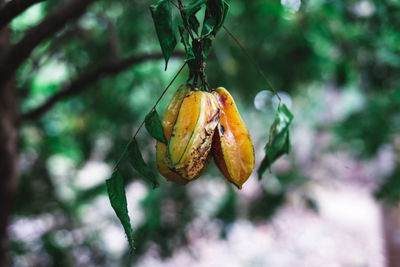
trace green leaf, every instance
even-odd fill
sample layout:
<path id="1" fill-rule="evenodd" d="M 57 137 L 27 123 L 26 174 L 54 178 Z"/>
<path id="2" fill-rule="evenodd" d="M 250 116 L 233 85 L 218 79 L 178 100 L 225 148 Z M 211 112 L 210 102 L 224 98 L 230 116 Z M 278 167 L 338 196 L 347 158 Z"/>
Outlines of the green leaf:
<path id="1" fill-rule="evenodd" d="M 223 2 L 222 13 L 221 19 L 218 21 L 215 31 L 214 36 L 216 33 L 223 25 L 230 7 L 228 3 L 225 1 L 221 1 Z"/>
<path id="2" fill-rule="evenodd" d="M 197 34 L 198 34 L 198 28 L 200 27 L 200 23 L 197 18 L 197 17 L 193 15 L 188 18 L 188 23 L 193 31 Z"/>
<path id="3" fill-rule="evenodd" d="M 146 116 L 145 121 L 145 126 L 148 132 L 151 136 L 157 140 L 166 144 L 168 143 L 168 142 L 164 134 L 163 128 L 161 122 L 161 121 L 155 108 Z"/>
<path id="4" fill-rule="evenodd" d="M 205 38 L 204 41 L 203 59 L 206 60 L 208 56 L 211 49 L 212 42 L 211 38 Z"/>
<path id="5" fill-rule="evenodd" d="M 202 7 L 206 2 L 208 0 L 193 0 L 182 10 L 184 11 L 186 23 L 191 27 L 193 31 L 197 34 L 200 24 L 197 18 L 196 19 L 196 14 Z"/>
<path id="6" fill-rule="evenodd" d="M 145 162 L 140 151 L 138 144 L 135 138 L 129 145 L 128 148 L 128 153 L 130 161 L 131 164 L 133 168 L 146 178 L 152 182 L 154 188 L 158 187 L 158 182 L 157 182 L 155 173 L 153 171 Z"/>
<path id="7" fill-rule="evenodd" d="M 269 140 L 265 148 L 266 154 L 258 170 L 258 178 L 261 179 L 264 173 L 271 165 L 271 164 L 281 156 L 290 152 L 290 140 L 289 127 L 293 119 L 293 115 L 287 107 L 286 105 L 280 102 L 276 113 L 274 121 L 270 128 L 270 133 Z"/>
<path id="8" fill-rule="evenodd" d="M 184 9 L 186 15 L 189 16 L 195 15 L 207 1 L 208 0 L 191 0 L 191 1 Z"/>
<path id="9" fill-rule="evenodd" d="M 124 180 L 122 176 L 118 170 L 112 174 L 111 178 L 107 179 L 106 182 L 107 190 L 111 205 L 120 221 L 124 229 L 131 249 L 134 249 L 133 235 L 132 226 L 131 228 L 130 218 L 128 214 L 126 195 L 124 185 Z"/>
<path id="10" fill-rule="evenodd" d="M 215 36 L 217 32 L 222 26 L 224 22 L 229 9 L 229 5 L 226 1 L 222 0 L 208 0 L 207 2 L 207 6 L 202 30 L 201 35 L 202 37 L 206 37 L 210 35 L 214 35 Z"/>
<path id="11" fill-rule="evenodd" d="M 184 27 L 179 26 L 179 30 L 181 37 L 181 42 L 184 46 L 185 47 L 186 55 L 185 61 L 188 62 L 191 60 L 195 59 L 195 56 L 192 47 L 190 43 L 189 37 L 189 33 L 187 31 Z"/>
<path id="12" fill-rule="evenodd" d="M 156 30 L 160 45 L 166 62 L 165 69 L 166 71 L 167 67 L 168 61 L 177 43 L 173 28 L 172 21 L 171 8 L 169 0 L 159 0 L 156 5 L 151 5 L 150 8 L 152 16 Z"/>

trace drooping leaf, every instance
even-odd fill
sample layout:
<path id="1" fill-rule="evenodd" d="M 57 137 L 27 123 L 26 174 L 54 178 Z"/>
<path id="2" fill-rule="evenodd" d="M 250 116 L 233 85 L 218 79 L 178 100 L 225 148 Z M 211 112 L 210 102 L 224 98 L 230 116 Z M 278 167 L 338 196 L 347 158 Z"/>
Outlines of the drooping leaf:
<path id="1" fill-rule="evenodd" d="M 130 248 L 134 250 L 133 233 L 127 207 L 127 203 L 125 189 L 124 180 L 122 176 L 118 170 L 112 174 L 111 178 L 107 179 L 106 182 L 107 190 L 111 205 L 120 221 L 123 227 L 129 243 Z"/>
<path id="2" fill-rule="evenodd" d="M 293 115 L 287 107 L 286 105 L 280 102 L 276 113 L 274 121 L 270 128 L 269 140 L 265 148 L 266 153 L 264 158 L 258 170 L 258 178 L 261 179 L 264 173 L 271 165 L 274 161 L 284 154 L 288 154 L 290 150 L 290 140 L 289 127 L 293 119 Z"/>
<path id="3" fill-rule="evenodd" d="M 214 36 L 218 30 L 223 26 L 225 19 L 229 10 L 229 5 L 226 1 L 222 1 L 223 6 L 222 9 L 222 14 L 221 18 L 218 22 L 216 26 Z"/>
<path id="4" fill-rule="evenodd" d="M 152 182 L 153 188 L 155 188 L 158 186 L 158 182 L 157 182 L 155 173 L 153 171 L 145 162 L 140 151 L 140 150 L 137 142 L 135 138 L 129 145 L 128 148 L 128 155 L 130 160 L 130 164 L 131 164 L 133 168 L 146 178 Z"/>
<path id="5" fill-rule="evenodd" d="M 210 11 L 206 10 L 205 19 L 205 21 L 203 25 L 202 31 L 201 33 L 202 37 L 206 37 L 212 34 L 214 27 L 213 25 L 215 25 L 215 19 L 211 17 L 210 18 L 209 12 Z"/>
<path id="6" fill-rule="evenodd" d="M 174 32 L 172 21 L 171 8 L 169 0 L 159 0 L 156 5 L 151 5 L 150 8 L 152 16 L 156 30 L 160 45 L 166 62 L 165 69 L 167 69 L 168 61 L 177 43 L 177 41 Z"/>
<path id="7" fill-rule="evenodd" d="M 181 26 L 179 26 L 179 30 L 181 37 L 181 41 L 185 48 L 186 53 L 185 60 L 186 61 L 188 65 L 190 70 L 199 69 L 199 64 L 200 64 L 197 59 L 189 38 L 189 34 L 185 28 Z M 190 75 L 188 81 L 188 83 L 191 79 L 195 78 L 192 71 L 190 71 Z"/>
<path id="8" fill-rule="evenodd" d="M 222 26 L 224 22 L 229 9 L 229 4 L 224 0 L 207 0 L 207 6 L 202 30 L 201 35 L 202 37 L 206 37 L 212 34 L 213 35 L 215 36 L 217 32 Z"/>
<path id="9" fill-rule="evenodd" d="M 187 16 L 195 15 L 207 1 L 208 0 L 191 0 L 190 2 L 184 9 L 185 12 Z"/>
<path id="10" fill-rule="evenodd" d="M 187 24 L 190 25 L 191 29 L 197 34 L 198 33 L 198 29 L 200 25 L 199 21 L 198 20 L 195 15 L 197 15 L 196 14 L 206 2 L 208 0 L 192 0 L 183 10 L 185 15 L 185 19 Z"/>
<path id="11" fill-rule="evenodd" d="M 189 38 L 189 34 L 185 28 L 181 26 L 179 26 L 179 30 L 181 37 L 181 42 L 184 46 L 186 53 L 185 61 L 188 62 L 191 60 L 195 59 L 195 57 Z"/>
<path id="12" fill-rule="evenodd" d="M 288 154 L 290 151 L 290 136 L 289 132 L 284 132 L 281 137 L 277 140 L 275 145 L 273 147 L 277 147 L 281 146 L 281 149 L 275 152 L 275 149 L 271 147 L 271 149 L 265 148 L 266 152 L 266 154 L 262 161 L 258 170 L 258 176 L 260 180 L 265 171 L 271 166 L 274 161 L 280 157 L 285 154 Z M 267 150 L 271 152 L 269 154 Z"/>
<path id="13" fill-rule="evenodd" d="M 145 120 L 145 126 L 148 132 L 151 136 L 157 140 L 166 144 L 168 143 L 168 142 L 164 134 L 163 128 L 161 122 L 161 121 L 157 112 L 154 108 L 146 117 Z"/>

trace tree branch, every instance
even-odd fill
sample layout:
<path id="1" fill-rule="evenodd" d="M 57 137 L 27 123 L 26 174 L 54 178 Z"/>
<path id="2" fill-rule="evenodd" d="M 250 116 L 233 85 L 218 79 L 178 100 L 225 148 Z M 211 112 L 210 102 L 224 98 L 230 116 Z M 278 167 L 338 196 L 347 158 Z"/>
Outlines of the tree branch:
<path id="1" fill-rule="evenodd" d="M 109 17 L 102 13 L 96 13 L 97 17 L 101 20 L 104 21 L 107 26 L 108 41 L 109 55 L 108 54 L 109 61 L 113 61 L 118 59 L 120 54 L 120 42 L 119 37 L 118 30 L 113 20 L 109 18 Z"/>
<path id="2" fill-rule="evenodd" d="M 36 46 L 46 39 L 50 37 L 63 27 L 70 20 L 78 17 L 85 12 L 87 6 L 95 0 L 69 0 L 67 3 L 59 7 L 45 18 L 42 22 L 30 29 L 18 43 L 9 48 L 9 49 L 0 59 L 0 89 L 9 80 L 18 68 L 31 53 Z"/>
<path id="3" fill-rule="evenodd" d="M 117 74 L 122 71 L 134 65 L 139 64 L 148 60 L 153 60 L 162 59 L 163 55 L 160 53 L 155 53 L 151 54 L 143 55 L 129 57 L 124 59 L 109 62 L 97 68 L 84 74 L 76 79 L 63 86 L 61 90 L 52 96 L 48 98 L 45 102 L 32 110 L 26 113 L 21 115 L 21 121 L 25 121 L 32 120 L 36 119 L 45 113 L 50 109 L 58 102 L 70 96 L 75 95 L 85 90 L 87 86 L 107 76 L 111 76 Z M 177 57 L 183 57 L 186 55 L 182 52 L 181 52 L 171 55 Z"/>
<path id="4" fill-rule="evenodd" d="M 0 8 L 0 29 L 1 29 L 6 26 L 9 22 L 20 14 L 31 6 L 35 4 L 46 0 L 14 0 L 7 2 L 5 5 Z"/>

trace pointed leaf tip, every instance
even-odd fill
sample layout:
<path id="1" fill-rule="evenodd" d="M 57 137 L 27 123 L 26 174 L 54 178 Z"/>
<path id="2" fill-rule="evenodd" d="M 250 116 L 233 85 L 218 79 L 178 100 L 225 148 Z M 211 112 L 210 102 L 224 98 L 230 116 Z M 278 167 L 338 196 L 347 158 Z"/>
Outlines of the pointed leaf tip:
<path id="1" fill-rule="evenodd" d="M 165 71 L 167 68 L 168 62 L 171 55 L 177 43 L 173 27 L 171 11 L 171 8 L 169 0 L 159 0 L 157 4 L 149 6 L 154 23 L 159 42 L 165 59 Z"/>
<path id="2" fill-rule="evenodd" d="M 124 180 L 122 176 L 118 170 L 112 174 L 111 178 L 106 180 L 106 184 L 107 190 L 111 205 L 120 221 L 123 227 L 131 249 L 133 250 L 134 248 L 133 233 L 128 213 L 126 196 L 124 184 Z"/>

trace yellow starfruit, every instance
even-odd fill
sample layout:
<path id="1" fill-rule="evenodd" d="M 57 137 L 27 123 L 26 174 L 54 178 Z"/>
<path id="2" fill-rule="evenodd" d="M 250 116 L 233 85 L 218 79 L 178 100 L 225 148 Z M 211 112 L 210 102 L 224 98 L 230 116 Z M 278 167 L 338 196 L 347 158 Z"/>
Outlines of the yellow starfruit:
<path id="1" fill-rule="evenodd" d="M 178 88 L 166 110 L 166 111 L 162 120 L 162 125 L 166 139 L 169 141 L 171 136 L 172 130 L 174 126 L 176 121 L 183 101 L 185 97 L 190 90 L 189 86 L 183 85 Z M 167 145 L 161 142 L 157 141 L 156 148 L 156 158 L 157 166 L 159 171 L 167 180 L 172 181 L 183 184 L 187 184 L 188 180 L 184 178 L 169 168 L 164 161 L 167 148 Z"/>
<path id="2" fill-rule="evenodd" d="M 220 110 L 220 120 L 215 131 L 213 140 L 212 151 L 216 164 L 227 179 L 241 189 L 244 182 L 248 179 L 254 168 L 255 161 L 254 156 L 254 148 L 248 131 L 240 115 L 233 98 L 225 88 L 219 86 L 213 93 L 217 99 Z"/>
<path id="3" fill-rule="evenodd" d="M 199 176 L 206 163 L 207 157 L 211 148 L 214 132 L 219 120 L 219 110 L 216 98 L 213 94 L 201 91 L 190 91 L 185 97 L 180 108 L 179 113 L 170 138 L 167 149 L 166 161 L 168 166 L 186 179 L 191 180 Z"/>

